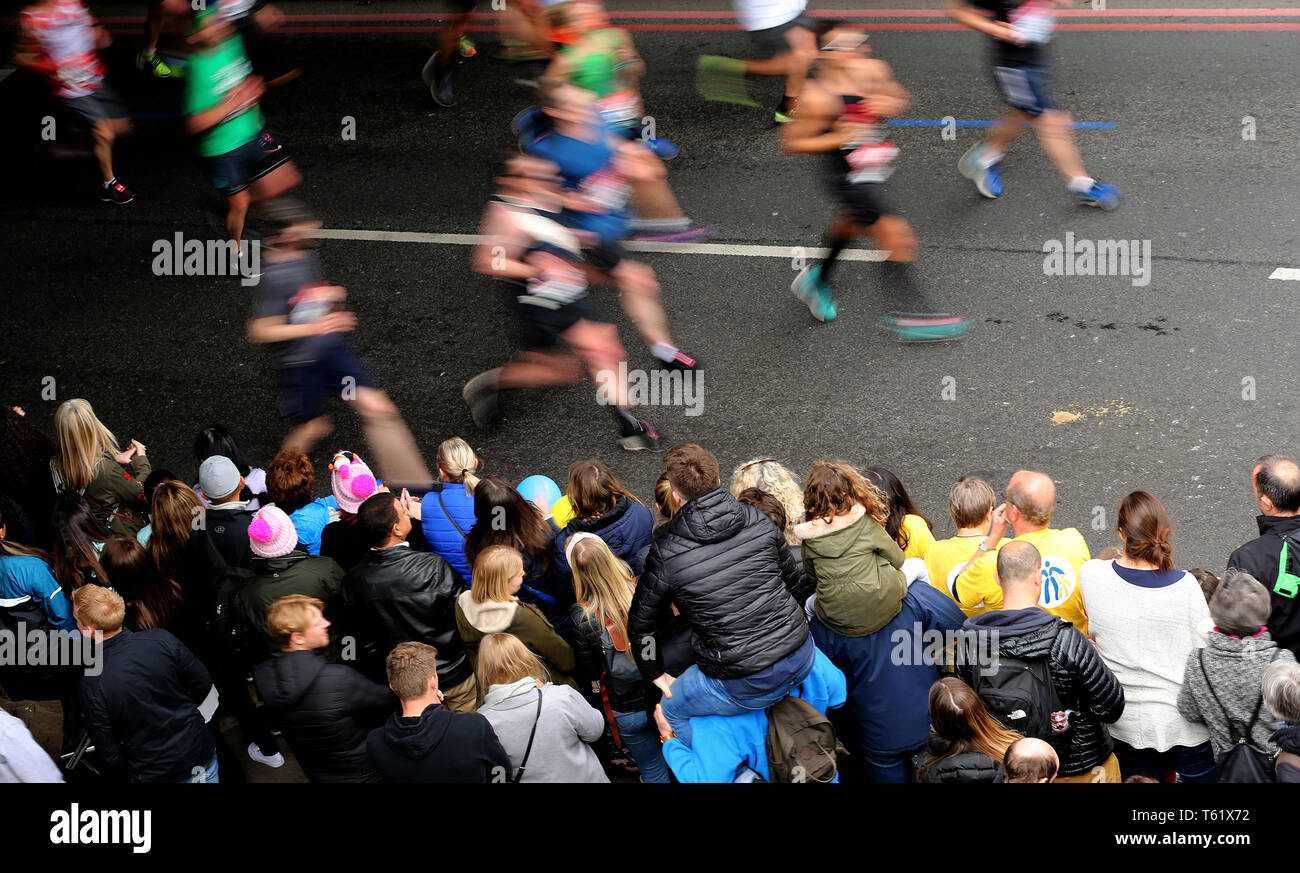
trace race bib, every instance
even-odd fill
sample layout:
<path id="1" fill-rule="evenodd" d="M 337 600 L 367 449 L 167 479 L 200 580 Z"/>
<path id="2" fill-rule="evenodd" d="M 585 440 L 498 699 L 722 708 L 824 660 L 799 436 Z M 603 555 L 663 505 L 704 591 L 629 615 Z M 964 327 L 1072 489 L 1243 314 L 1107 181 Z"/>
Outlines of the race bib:
<path id="1" fill-rule="evenodd" d="M 891 143 L 875 143 L 860 146 L 845 156 L 851 170 L 848 178 L 851 183 L 883 182 L 892 174 L 894 162 L 899 153 L 899 149 Z"/>
<path id="2" fill-rule="evenodd" d="M 1026 42 L 1032 44 L 1044 44 L 1051 40 L 1055 25 L 1055 4 L 1041 0 L 1029 0 L 1010 13 L 1008 20 Z"/>
<path id="3" fill-rule="evenodd" d="M 626 126 L 637 122 L 641 119 L 640 102 L 635 92 L 631 91 L 624 91 L 611 94 L 596 101 L 599 110 L 603 120 L 608 124 L 619 127 Z"/>
<path id="4" fill-rule="evenodd" d="M 581 183 L 579 189 L 581 193 L 600 207 L 611 212 L 621 210 L 629 199 L 629 186 L 621 176 L 606 167 L 586 177 Z"/>

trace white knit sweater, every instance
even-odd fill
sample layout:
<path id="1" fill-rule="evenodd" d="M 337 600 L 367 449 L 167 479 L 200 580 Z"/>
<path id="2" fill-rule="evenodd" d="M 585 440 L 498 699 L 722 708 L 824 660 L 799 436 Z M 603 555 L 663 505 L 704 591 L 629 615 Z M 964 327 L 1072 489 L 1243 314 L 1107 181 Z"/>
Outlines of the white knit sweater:
<path id="1" fill-rule="evenodd" d="M 1196 746 L 1209 740 L 1205 726 L 1188 722 L 1178 713 L 1177 702 L 1189 653 L 1205 644 L 1197 626 L 1210 614 L 1196 578 L 1186 573 L 1174 584 L 1159 588 L 1145 588 L 1122 579 L 1114 570 L 1114 562 L 1093 559 L 1083 564 L 1078 575 L 1092 639 L 1101 658 L 1117 677 L 1125 692 L 1125 707 L 1122 716 L 1110 729 L 1113 736 L 1135 748 L 1166 751 L 1175 746 Z"/>

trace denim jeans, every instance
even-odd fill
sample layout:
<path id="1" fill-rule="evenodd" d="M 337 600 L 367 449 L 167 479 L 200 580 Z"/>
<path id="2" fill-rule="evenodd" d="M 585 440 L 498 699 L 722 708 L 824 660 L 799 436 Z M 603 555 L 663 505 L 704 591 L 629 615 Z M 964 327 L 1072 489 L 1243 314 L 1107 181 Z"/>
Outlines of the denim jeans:
<path id="1" fill-rule="evenodd" d="M 657 726 L 645 711 L 634 712 L 615 715 L 614 719 L 622 742 L 630 752 L 640 771 L 643 783 L 665 783 L 670 782 L 668 766 L 663 756 Z"/>
<path id="2" fill-rule="evenodd" d="M 183 783 L 219 783 L 219 772 L 218 757 L 215 751 L 212 757 L 205 767 L 200 767 L 196 766 L 189 777 L 180 781 Z"/>
<path id="3" fill-rule="evenodd" d="M 1180 783 L 1212 783 L 1217 781 L 1217 768 L 1211 744 L 1207 742 L 1193 747 L 1175 746 L 1162 753 L 1153 749 L 1140 749 L 1132 747 L 1122 741 L 1114 740 L 1114 753 L 1119 762 L 1122 778 L 1126 779 L 1134 774 L 1143 774 L 1162 781 L 1167 770 L 1174 770 Z"/>
<path id="4" fill-rule="evenodd" d="M 671 697 L 665 697 L 662 701 L 663 712 L 678 738 L 690 746 L 691 731 L 689 721 L 691 717 L 710 715 L 738 715 L 754 711 L 764 710 L 783 699 L 791 690 L 798 687 L 807 677 L 812 669 L 792 682 L 758 697 L 741 700 L 734 699 L 727 693 L 721 681 L 707 676 L 700 671 L 697 666 L 692 665 L 670 685 Z"/>
<path id="5" fill-rule="evenodd" d="M 890 753 L 863 752 L 869 780 L 874 783 L 906 783 L 911 781 L 912 773 L 912 758 L 922 749 L 914 749 L 909 751 Z"/>

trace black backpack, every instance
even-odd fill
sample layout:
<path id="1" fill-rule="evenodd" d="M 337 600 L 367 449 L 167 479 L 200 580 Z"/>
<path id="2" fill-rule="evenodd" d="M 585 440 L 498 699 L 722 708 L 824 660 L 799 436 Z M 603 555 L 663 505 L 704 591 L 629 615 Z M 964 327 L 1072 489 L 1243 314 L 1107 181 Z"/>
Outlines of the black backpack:
<path id="1" fill-rule="evenodd" d="M 1064 730 L 1054 730 L 1053 714 L 1062 712 L 1064 708 L 1056 691 L 1047 656 L 1029 661 L 999 654 L 995 667 L 991 669 L 982 667 L 974 660 L 972 688 L 984 703 L 990 714 L 1006 727 L 1026 737 L 1036 737 L 1057 746 L 1062 744 L 1068 734 L 1068 723 Z"/>
<path id="2" fill-rule="evenodd" d="M 251 570 L 242 567 L 229 565 L 216 547 L 212 537 L 204 531 L 203 537 L 208 558 L 213 568 L 213 610 L 211 628 L 220 646 L 226 650 L 244 658 L 255 659 L 266 654 L 264 641 L 256 637 L 240 618 L 234 605 L 235 594 L 254 576 Z"/>
<path id="3" fill-rule="evenodd" d="M 1235 724 L 1215 692 L 1206 672 L 1204 662 L 1204 649 L 1198 650 L 1198 659 L 1203 677 L 1210 693 L 1223 712 L 1233 746 L 1216 760 L 1218 772 L 1217 781 L 1223 783 L 1270 783 L 1275 781 L 1274 756 L 1256 748 L 1250 744 L 1253 729 L 1259 718 L 1263 702 L 1262 690 L 1250 721 L 1243 733 L 1239 733 Z M 1273 659 L 1277 656 L 1276 650 Z"/>
<path id="4" fill-rule="evenodd" d="M 837 774 L 837 742 L 834 730 L 828 718 L 808 702 L 796 696 L 789 695 L 769 708 L 766 748 L 772 783 L 829 783 Z"/>

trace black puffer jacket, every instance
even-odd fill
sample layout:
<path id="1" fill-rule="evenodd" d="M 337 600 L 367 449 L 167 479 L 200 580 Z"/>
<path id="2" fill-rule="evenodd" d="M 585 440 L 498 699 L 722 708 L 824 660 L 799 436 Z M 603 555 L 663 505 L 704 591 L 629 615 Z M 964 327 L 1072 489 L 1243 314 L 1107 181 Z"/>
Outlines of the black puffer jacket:
<path id="1" fill-rule="evenodd" d="M 574 676 L 579 682 L 581 690 L 586 693 L 591 683 L 601 681 L 608 696 L 611 710 L 620 713 L 638 712 L 649 708 L 646 695 L 646 685 L 635 663 L 627 658 L 627 654 L 614 648 L 612 635 L 606 640 L 607 631 L 595 617 L 588 616 L 579 603 L 569 608 L 572 625 L 575 662 Z"/>
<path id="2" fill-rule="evenodd" d="M 801 604 L 812 591 L 780 532 L 759 510 L 739 502 L 723 487 L 689 499 L 672 520 L 655 530 L 644 573 L 638 581 L 629 616 L 629 634 L 638 666 L 649 681 L 664 673 L 661 647 L 656 638 L 671 622 L 670 605 L 675 603 L 692 628 L 692 647 L 699 670 L 716 679 L 743 678 L 765 669 L 798 649 L 810 634 Z"/>
<path id="3" fill-rule="evenodd" d="M 1025 660 L 1035 660 L 1048 657 L 1054 687 L 1062 705 L 1076 713 L 1070 716 L 1071 730 L 1068 746 L 1060 752 L 1059 776 L 1074 776 L 1087 772 L 1107 759 L 1113 752 L 1113 742 L 1106 725 L 1115 723 L 1123 713 L 1125 700 L 1122 685 L 1100 658 L 1091 642 L 1068 621 L 1036 607 L 1026 609 L 988 612 L 969 619 L 963 627 L 983 632 L 997 630 L 999 655 Z M 965 664 L 958 667 L 958 675 L 970 685 L 973 677 L 971 667 Z"/>
<path id="4" fill-rule="evenodd" d="M 1291 540 L 1300 541 L 1300 516 L 1277 517 L 1260 515 L 1256 519 L 1260 536 L 1236 549 L 1229 558 L 1228 568 L 1239 568 L 1249 573 L 1270 591 L 1271 610 L 1267 623 L 1270 635 L 1280 648 L 1288 648 L 1300 658 L 1300 598 L 1284 596 L 1275 592 L 1279 569 L 1279 560 L 1283 541 L 1281 535 L 1286 534 Z M 1288 547 L 1288 565 L 1294 569 L 1298 563 L 1295 546 Z"/>
<path id="5" fill-rule="evenodd" d="M 436 648 L 439 686 L 446 691 L 464 682 L 472 675 L 472 667 L 457 629 L 455 599 L 467 589 L 462 579 L 441 556 L 431 552 L 417 552 L 404 544 L 369 552 L 343 579 L 343 599 L 361 642 L 366 672 L 378 679 L 382 672 L 382 662 L 398 643 L 412 641 L 425 643 Z"/>
<path id="6" fill-rule="evenodd" d="M 312 651 L 295 651 L 261 662 L 252 669 L 259 695 L 276 714 L 285 737 L 307 776 L 313 782 L 377 782 L 380 776 L 368 759 L 365 743 L 369 732 L 378 727 L 397 709 L 396 697 L 384 686 L 371 681 L 349 666 L 327 663 L 324 657 Z"/>
<path id="7" fill-rule="evenodd" d="M 977 752 L 965 752 L 941 760 L 937 760 L 947 749 L 947 742 L 938 738 L 932 738 L 924 751 L 913 758 L 914 781 L 918 783 L 989 783 L 1000 780 L 1001 766 L 985 754 Z"/>

